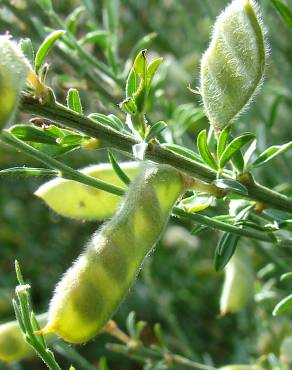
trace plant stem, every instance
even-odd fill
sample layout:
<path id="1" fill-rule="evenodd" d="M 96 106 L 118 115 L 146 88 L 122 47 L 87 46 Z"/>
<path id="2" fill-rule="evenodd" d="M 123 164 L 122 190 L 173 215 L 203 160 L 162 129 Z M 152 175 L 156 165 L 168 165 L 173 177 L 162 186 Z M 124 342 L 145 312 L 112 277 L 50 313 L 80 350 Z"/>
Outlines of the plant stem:
<path id="1" fill-rule="evenodd" d="M 142 362 L 148 362 L 149 358 L 155 361 L 159 361 L 165 359 L 166 364 L 179 366 L 184 369 L 203 370 L 215 370 L 215 368 L 210 366 L 198 363 L 176 354 L 169 353 L 163 354 L 147 348 L 145 347 L 141 347 L 133 352 L 126 346 L 118 344 L 109 343 L 105 346 L 110 350 L 122 354 L 126 356 Z"/>
<path id="2" fill-rule="evenodd" d="M 132 155 L 132 147 L 139 142 L 135 138 L 125 135 L 106 126 L 77 113 L 58 103 L 53 104 L 41 105 L 38 100 L 29 95 L 23 95 L 22 102 L 22 110 L 48 119 L 58 124 L 62 124 L 66 126 L 80 131 L 92 137 L 105 141 L 107 145 L 114 148 L 128 153 Z M 207 182 L 211 182 L 216 179 L 216 172 L 201 164 L 164 149 L 158 144 L 149 144 L 145 154 L 145 158 L 152 160 L 156 162 L 168 164 L 195 177 Z M 255 200 L 263 203 L 270 207 L 292 212 L 292 199 L 286 196 L 269 189 L 255 182 L 249 182 L 244 184 L 248 190 L 248 196 Z"/>
<path id="3" fill-rule="evenodd" d="M 25 152 L 34 158 L 42 162 L 46 165 L 51 168 L 59 171 L 59 176 L 60 176 L 66 179 L 78 181 L 83 183 L 111 193 L 120 196 L 124 194 L 124 189 L 108 183 L 93 177 L 84 175 L 82 172 L 76 171 L 70 167 L 38 150 L 23 142 L 15 137 L 7 131 L 3 131 L 1 135 L 2 140 L 7 143 Z"/>
<path id="4" fill-rule="evenodd" d="M 2 141 L 26 153 L 35 159 L 40 161 L 51 168 L 59 171 L 59 176 L 70 180 L 77 181 L 86 185 L 92 186 L 107 192 L 120 196 L 124 194 L 125 190 L 119 187 L 90 176 L 85 175 L 81 172 L 77 171 L 40 151 L 23 142 L 15 137 L 7 131 L 3 131 L 0 137 L 1 137 Z M 177 216 L 181 217 L 218 230 L 225 231 L 263 241 L 270 243 L 274 243 L 274 240 L 270 236 L 265 233 L 235 226 L 207 216 L 196 213 L 188 213 L 177 207 L 174 207 L 172 213 Z M 283 243 L 286 241 L 279 241 L 279 243 Z"/>

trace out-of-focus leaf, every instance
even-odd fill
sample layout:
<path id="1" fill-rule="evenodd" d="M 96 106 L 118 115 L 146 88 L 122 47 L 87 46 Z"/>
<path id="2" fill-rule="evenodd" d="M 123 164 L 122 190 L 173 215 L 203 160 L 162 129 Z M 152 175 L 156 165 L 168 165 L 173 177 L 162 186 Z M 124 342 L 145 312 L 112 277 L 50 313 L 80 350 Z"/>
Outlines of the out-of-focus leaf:
<path id="1" fill-rule="evenodd" d="M 262 153 L 259 156 L 252 164 L 252 167 L 257 167 L 261 166 L 265 164 L 276 157 L 277 156 L 281 155 L 291 148 L 292 146 L 292 141 L 282 145 L 276 145 L 272 146 L 267 149 Z"/>
<path id="2" fill-rule="evenodd" d="M 284 4 L 282 0 L 271 0 L 273 4 L 278 11 L 282 18 L 289 27 L 292 28 L 292 13 L 288 7 L 288 6 Z"/>
<path id="3" fill-rule="evenodd" d="M 281 314 L 285 312 L 290 309 L 292 309 L 292 294 L 290 294 L 290 295 L 286 297 L 277 304 L 273 311 L 273 316 L 276 316 Z"/>

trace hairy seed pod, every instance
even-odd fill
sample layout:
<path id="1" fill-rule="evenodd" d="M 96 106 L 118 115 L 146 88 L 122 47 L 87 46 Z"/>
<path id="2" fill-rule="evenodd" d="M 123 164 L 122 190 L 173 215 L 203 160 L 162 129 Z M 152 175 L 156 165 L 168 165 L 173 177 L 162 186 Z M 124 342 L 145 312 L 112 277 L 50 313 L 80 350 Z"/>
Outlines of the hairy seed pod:
<path id="1" fill-rule="evenodd" d="M 30 68 L 28 61 L 26 60 L 18 46 L 11 40 L 9 36 L 2 35 L 0 38 L 0 105 L 1 109 L 0 120 L 0 128 L 10 122 L 16 110 L 21 90 L 24 86 L 26 78 Z"/>
<path id="2" fill-rule="evenodd" d="M 256 365 L 229 365 L 227 366 L 221 367 L 217 370 L 264 370 L 264 369 Z"/>
<path id="3" fill-rule="evenodd" d="M 225 269 L 225 278 L 222 292 L 220 302 L 220 313 L 222 316 L 229 313 L 235 313 L 239 311 L 244 308 L 251 298 L 253 293 L 253 272 L 251 266 L 251 262 L 248 255 L 246 253 L 243 246 L 238 246 L 235 253 L 227 265 Z"/>
<path id="4" fill-rule="evenodd" d="M 116 310 L 135 278 L 144 258 L 153 248 L 160 237 L 166 225 L 173 207 L 177 200 L 185 190 L 185 177 L 175 169 L 167 165 L 159 165 L 147 163 L 142 168 L 136 179 L 132 181 L 119 209 L 112 219 L 94 235 L 84 251 L 66 273 L 58 284 L 50 304 L 48 325 L 40 332 L 45 333 L 54 332 L 65 340 L 72 343 L 80 343 L 88 341 L 100 331 Z"/>
<path id="5" fill-rule="evenodd" d="M 214 26 L 212 38 L 209 47 L 203 56 L 201 62 L 200 90 L 202 97 L 205 110 L 210 122 L 217 131 L 228 125 L 242 110 L 252 98 L 263 79 L 266 61 L 267 48 L 262 24 L 256 4 L 254 0 L 234 0 L 219 16 Z"/>
<path id="6" fill-rule="evenodd" d="M 17 321 L 14 321 L 6 323 L 0 325 L 0 361 L 7 362 L 14 362 L 19 361 L 34 354 L 34 350 L 29 344 L 25 342 L 23 335 L 20 329 Z M 38 322 L 41 326 L 44 325 L 47 319 L 47 313 L 46 313 L 35 316 Z M 50 339 L 51 341 L 53 337 L 51 335 Z"/>
<path id="7" fill-rule="evenodd" d="M 34 194 L 45 201 L 47 205 L 60 215 L 76 219 L 89 220 L 103 220 L 111 217 L 116 210 L 120 201 L 120 197 L 116 195 L 88 186 L 72 180 L 61 179 L 57 178 L 49 181 L 41 186 Z M 89 166 L 79 171 L 85 174 L 121 187 L 125 187 L 125 185 L 119 178 L 113 169 L 111 164 L 101 164 Z M 127 175 L 131 179 L 137 175 L 139 167 L 139 162 L 126 162 L 119 164 L 121 168 Z"/>

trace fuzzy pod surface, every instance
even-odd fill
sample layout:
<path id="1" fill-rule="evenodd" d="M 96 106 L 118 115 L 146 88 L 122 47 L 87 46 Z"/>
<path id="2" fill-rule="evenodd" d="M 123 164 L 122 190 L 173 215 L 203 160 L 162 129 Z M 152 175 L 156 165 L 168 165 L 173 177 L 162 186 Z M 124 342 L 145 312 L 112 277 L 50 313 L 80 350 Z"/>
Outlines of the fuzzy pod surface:
<path id="1" fill-rule="evenodd" d="M 263 27 L 257 4 L 254 0 L 234 0 L 219 16 L 215 23 L 210 44 L 201 61 L 200 84 L 200 90 L 205 110 L 210 122 L 218 132 L 233 121 L 237 115 L 243 110 L 250 101 L 263 80 L 266 62 L 267 48 Z"/>
<path id="2" fill-rule="evenodd" d="M 0 129 L 11 121 L 16 111 L 21 91 L 25 84 L 26 78 L 30 68 L 28 61 L 25 58 L 17 44 L 13 42 L 9 36 L 5 35 L 1 35 L 0 38 L 0 105 L 1 109 L 0 114 Z"/>
<path id="3" fill-rule="evenodd" d="M 229 313 L 234 313 L 238 312 L 245 307 L 252 297 L 253 293 L 253 271 L 251 266 L 251 262 L 249 257 L 244 249 L 244 246 L 239 245 L 236 251 L 229 262 L 225 268 L 225 278 L 221 295 L 220 302 L 220 312 L 221 316 L 225 315 Z"/>
<path id="4" fill-rule="evenodd" d="M 65 340 L 72 343 L 80 343 L 88 341 L 101 330 L 114 313 L 131 286 L 137 274 L 146 255 L 151 252 L 161 235 L 168 221 L 173 206 L 186 189 L 185 177 L 171 166 L 146 163 L 142 167 L 138 175 L 132 182 L 118 210 L 112 219 L 95 234 L 87 245 L 84 251 L 67 271 L 57 285 L 52 299 L 50 303 L 48 324 L 41 332 L 45 334 L 53 332 Z"/>
<path id="5" fill-rule="evenodd" d="M 55 212 L 63 216 L 76 219 L 87 220 L 103 220 L 111 217 L 116 210 L 121 200 L 119 196 L 80 183 L 76 181 L 56 178 L 47 182 L 39 187 L 35 193 L 35 195 L 42 199 Z M 80 170 L 83 174 L 94 177 L 109 183 L 125 188 L 125 184 L 122 182 L 113 169 L 111 164 L 99 164 L 86 167 Z M 120 163 L 120 167 L 131 180 L 137 175 L 139 169 L 139 162 L 128 162 Z"/>
<path id="6" fill-rule="evenodd" d="M 20 329 L 17 321 L 12 321 L 0 325 L 0 361 L 5 362 L 16 362 L 31 356 L 35 353 L 33 349 L 24 339 L 23 334 Z M 38 322 L 41 326 L 45 324 L 47 319 L 47 313 L 46 313 L 35 316 Z M 50 339 L 51 341 L 53 337 L 51 335 Z"/>

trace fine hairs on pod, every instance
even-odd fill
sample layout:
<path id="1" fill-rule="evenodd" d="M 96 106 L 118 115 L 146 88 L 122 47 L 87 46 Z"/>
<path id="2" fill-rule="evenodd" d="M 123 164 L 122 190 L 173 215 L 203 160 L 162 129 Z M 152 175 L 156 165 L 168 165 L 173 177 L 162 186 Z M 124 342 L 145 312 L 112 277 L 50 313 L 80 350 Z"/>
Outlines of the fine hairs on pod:
<path id="1" fill-rule="evenodd" d="M 210 44 L 203 56 L 201 60 L 200 85 L 200 91 L 207 116 L 216 133 L 232 122 L 247 106 L 262 83 L 264 75 L 268 50 L 264 29 L 262 24 L 261 17 L 257 4 L 254 0 L 233 0 L 219 16 L 214 25 L 213 32 Z"/>
<path id="2" fill-rule="evenodd" d="M 26 78 L 30 70 L 30 66 L 17 44 L 7 35 L 0 35 L 0 105 L 1 109 L 0 122 L 0 130 L 12 120 L 17 108 L 21 91 L 25 84 Z"/>
<path id="3" fill-rule="evenodd" d="M 17 362 L 25 358 L 36 355 L 33 349 L 25 340 L 22 333 L 17 321 L 12 321 L 6 323 L 0 324 L 0 361 L 5 362 Z M 43 313 L 36 316 L 39 325 L 43 326 L 47 320 L 47 313 Z M 51 337 L 47 338 L 50 343 L 53 340 L 54 336 L 49 336 Z"/>
<path id="4" fill-rule="evenodd" d="M 223 316 L 229 313 L 235 313 L 244 308 L 251 299 L 253 295 L 254 276 L 250 259 L 248 254 L 245 249 L 245 245 L 237 245 L 237 249 L 225 268 L 225 277 L 220 300 L 220 315 Z"/>
<path id="5" fill-rule="evenodd" d="M 73 180 L 57 178 L 45 183 L 38 188 L 35 195 L 42 199 L 53 211 L 65 217 L 82 220 L 103 220 L 112 217 L 118 206 L 121 200 L 119 196 L 89 186 Z M 121 187 L 125 188 L 125 184 L 118 177 L 111 164 L 106 163 L 85 167 L 79 171 L 84 174 L 112 184 Z M 140 163 L 133 161 L 131 162 L 123 162 L 119 164 L 121 168 L 131 180 L 138 174 Z"/>
<path id="6" fill-rule="evenodd" d="M 160 165 L 147 162 L 142 165 L 138 175 L 132 182 L 118 210 L 110 221 L 94 234 L 84 251 L 67 271 L 57 285 L 49 309 L 49 317 L 47 325 L 40 332 L 44 334 L 55 333 L 66 341 L 73 343 L 82 343 L 91 339 L 101 330 L 117 309 L 136 277 L 145 256 L 150 253 L 159 239 L 168 221 L 172 209 L 178 199 L 186 190 L 189 184 L 187 177 L 169 165 Z"/>

